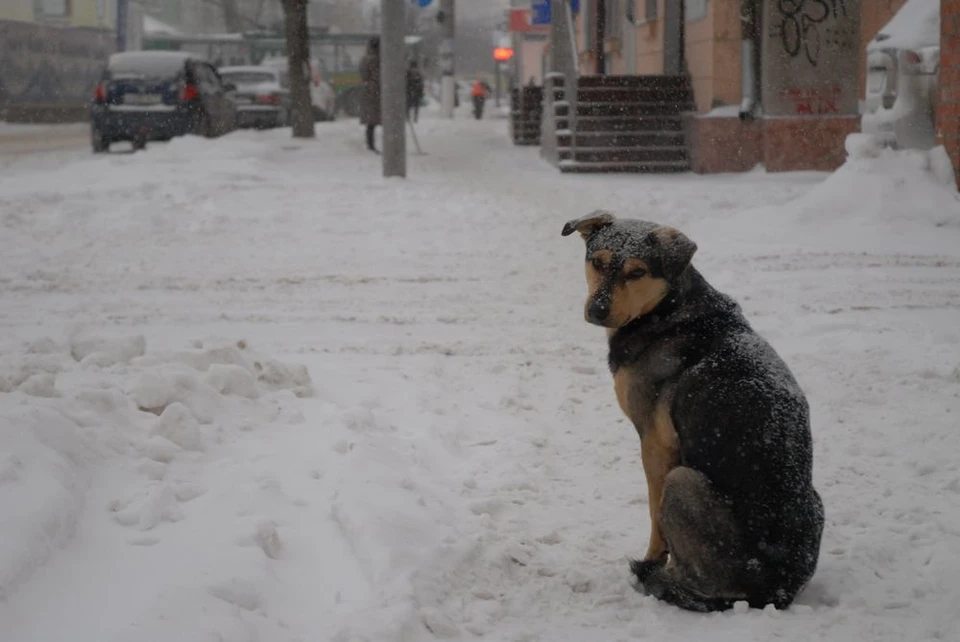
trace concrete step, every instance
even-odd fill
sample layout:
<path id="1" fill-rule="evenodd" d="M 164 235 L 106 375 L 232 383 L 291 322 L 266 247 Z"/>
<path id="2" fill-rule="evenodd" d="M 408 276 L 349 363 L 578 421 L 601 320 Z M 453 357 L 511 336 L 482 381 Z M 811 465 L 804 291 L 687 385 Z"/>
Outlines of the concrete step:
<path id="1" fill-rule="evenodd" d="M 584 132 L 580 131 L 575 134 L 562 134 L 557 136 L 559 147 L 570 147 L 574 141 L 577 147 L 644 147 L 667 146 L 684 146 L 685 138 L 681 131 L 667 131 L 633 132 L 628 133 L 620 132 Z"/>
<path id="2" fill-rule="evenodd" d="M 593 163 L 568 160 L 560 160 L 559 165 L 560 171 L 564 173 L 672 173 L 689 171 L 689 165 L 688 161 L 664 162 L 599 162 Z"/>
<path id="3" fill-rule="evenodd" d="M 658 132 L 662 131 L 679 132 L 683 130 L 683 122 L 679 114 L 643 117 L 605 116 L 578 117 L 575 122 L 577 135 L 588 133 L 614 134 L 622 132 Z M 571 119 L 563 116 L 556 119 L 556 130 L 571 130 Z"/>
<path id="4" fill-rule="evenodd" d="M 574 149 L 567 147 L 558 149 L 559 159 L 593 163 L 618 162 L 635 162 L 639 163 L 654 162 L 686 162 L 688 158 L 688 152 L 686 146 L 673 146 L 671 147 L 634 147 L 614 148 L 608 147 L 586 148 L 578 147 Z"/>
<path id="5" fill-rule="evenodd" d="M 663 89 L 649 88 L 617 87 L 611 88 L 595 87 L 579 88 L 577 94 L 578 102 L 613 102 L 617 103 L 658 102 L 670 102 L 694 106 L 692 91 L 685 88 L 667 88 Z M 553 95 L 555 100 L 563 100 L 565 94 L 564 90 L 554 90 Z"/>
<path id="6" fill-rule="evenodd" d="M 624 117 L 635 116 L 678 115 L 686 109 L 688 105 L 671 102 L 621 103 L 589 103 L 579 102 L 576 106 L 577 117 L 590 116 L 613 116 Z M 567 105 L 559 105 L 554 109 L 557 116 L 567 115 L 571 108 Z"/>
<path id="7" fill-rule="evenodd" d="M 582 89 L 590 87 L 601 87 L 605 88 L 624 87 L 661 89 L 666 88 L 690 88 L 690 80 L 685 76 L 651 75 L 625 75 L 621 76 L 609 75 L 581 75 L 578 79 L 578 87 Z"/>

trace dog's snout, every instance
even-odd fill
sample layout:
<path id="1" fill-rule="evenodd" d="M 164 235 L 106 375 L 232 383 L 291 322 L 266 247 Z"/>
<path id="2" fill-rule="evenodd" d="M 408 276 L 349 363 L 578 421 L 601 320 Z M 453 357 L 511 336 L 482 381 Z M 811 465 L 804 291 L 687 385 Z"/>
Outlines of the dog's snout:
<path id="1" fill-rule="evenodd" d="M 589 305 L 587 309 L 587 320 L 593 323 L 601 323 L 605 321 L 610 314 L 610 310 L 609 306 L 602 302 L 594 300 Z"/>

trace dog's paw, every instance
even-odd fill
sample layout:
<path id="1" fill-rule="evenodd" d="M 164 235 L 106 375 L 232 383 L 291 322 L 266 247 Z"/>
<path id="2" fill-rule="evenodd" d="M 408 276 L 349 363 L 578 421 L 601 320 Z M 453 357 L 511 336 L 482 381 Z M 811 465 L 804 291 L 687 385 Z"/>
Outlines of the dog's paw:
<path id="1" fill-rule="evenodd" d="M 635 588 L 640 593 L 654 597 L 660 600 L 664 600 L 668 589 L 668 586 L 661 571 L 662 567 L 658 567 L 650 571 L 645 579 L 637 584 Z"/>
<path id="2" fill-rule="evenodd" d="M 632 573 L 636 576 L 637 580 L 640 584 L 645 584 L 648 579 L 651 575 L 655 571 L 663 567 L 665 563 L 660 557 L 655 559 L 635 560 L 630 560 L 630 568 Z"/>

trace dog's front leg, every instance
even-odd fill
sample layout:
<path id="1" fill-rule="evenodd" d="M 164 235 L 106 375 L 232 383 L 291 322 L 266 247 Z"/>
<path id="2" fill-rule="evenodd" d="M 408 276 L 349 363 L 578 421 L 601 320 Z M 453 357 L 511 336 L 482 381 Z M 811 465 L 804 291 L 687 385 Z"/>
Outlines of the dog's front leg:
<path id="1" fill-rule="evenodd" d="M 668 551 L 666 543 L 662 535 L 660 521 L 661 505 L 665 480 L 669 472 L 679 464 L 679 451 L 674 440 L 656 430 L 652 430 L 641 437 L 641 458 L 648 488 L 648 498 L 651 522 L 651 530 L 648 548 L 644 560 L 665 562 Z"/>

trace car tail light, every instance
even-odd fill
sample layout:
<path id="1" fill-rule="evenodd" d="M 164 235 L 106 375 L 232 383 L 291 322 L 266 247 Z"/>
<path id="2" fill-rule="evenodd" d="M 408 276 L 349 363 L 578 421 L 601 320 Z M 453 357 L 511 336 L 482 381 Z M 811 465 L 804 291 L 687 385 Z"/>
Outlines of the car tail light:
<path id="1" fill-rule="evenodd" d="M 279 100 L 278 96 L 274 94 L 265 94 L 261 95 L 256 95 L 253 102 L 260 104 L 277 104 Z"/>
<path id="2" fill-rule="evenodd" d="M 180 102 L 188 102 L 199 98 L 199 92 L 195 84 L 191 83 L 185 83 L 180 90 L 179 98 Z"/>
<path id="3" fill-rule="evenodd" d="M 107 99 L 107 95 L 105 83 L 101 82 L 96 85 L 94 96 L 94 102 L 99 103 L 105 103 Z"/>

